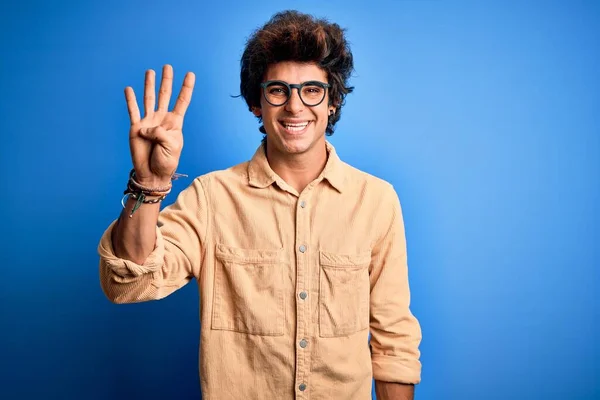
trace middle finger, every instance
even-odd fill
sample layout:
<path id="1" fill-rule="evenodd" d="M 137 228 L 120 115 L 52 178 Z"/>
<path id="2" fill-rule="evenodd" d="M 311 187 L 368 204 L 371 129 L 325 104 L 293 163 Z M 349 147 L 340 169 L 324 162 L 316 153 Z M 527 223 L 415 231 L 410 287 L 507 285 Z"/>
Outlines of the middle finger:
<path id="1" fill-rule="evenodd" d="M 173 71 L 172 67 L 170 65 L 166 65 L 163 67 L 161 84 L 158 97 L 158 111 L 167 112 L 172 91 Z"/>
<path id="2" fill-rule="evenodd" d="M 145 78 L 144 99 L 144 108 L 145 116 L 151 115 L 154 111 L 155 105 L 155 72 L 151 69 L 146 72 Z"/>

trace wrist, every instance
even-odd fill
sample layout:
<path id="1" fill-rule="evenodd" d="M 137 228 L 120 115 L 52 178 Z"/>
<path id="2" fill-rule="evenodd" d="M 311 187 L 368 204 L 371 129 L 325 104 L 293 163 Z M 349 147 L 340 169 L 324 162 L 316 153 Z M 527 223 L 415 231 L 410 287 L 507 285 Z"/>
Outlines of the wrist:
<path id="1" fill-rule="evenodd" d="M 165 176 L 166 177 L 154 176 L 141 176 L 136 173 L 135 169 L 130 170 L 129 180 L 130 184 L 133 183 L 135 187 L 144 191 L 148 193 L 149 192 L 165 192 L 169 191 L 172 185 L 172 181 L 171 177 Z"/>
<path id="2" fill-rule="evenodd" d="M 149 188 L 162 188 L 166 187 L 171 186 L 171 181 L 168 177 L 166 178 L 149 178 L 143 179 L 136 175 L 135 180 L 139 185 Z"/>
<path id="3" fill-rule="evenodd" d="M 142 204 L 159 204 L 170 192 L 172 188 L 172 184 L 170 178 L 167 184 L 161 183 L 162 179 L 153 178 L 144 180 L 141 183 L 134 169 L 130 171 L 127 188 L 124 192 L 124 198 L 126 195 L 130 199 L 134 199 L 135 203 L 132 208 L 129 217 L 131 218 L 133 214 Z M 122 198 L 121 202 L 124 208 L 126 208 Z"/>

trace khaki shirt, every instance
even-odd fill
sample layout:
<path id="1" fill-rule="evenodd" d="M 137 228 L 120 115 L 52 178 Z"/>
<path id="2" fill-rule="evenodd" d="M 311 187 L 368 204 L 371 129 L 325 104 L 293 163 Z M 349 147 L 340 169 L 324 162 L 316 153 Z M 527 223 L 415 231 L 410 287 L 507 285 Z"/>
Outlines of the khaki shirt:
<path id="1" fill-rule="evenodd" d="M 261 144 L 251 160 L 224 170 L 200 176 L 160 213 L 155 248 L 143 265 L 115 257 L 110 238 L 113 221 L 99 243 L 101 285 L 106 296 L 115 303 L 131 303 L 164 298 L 195 278 L 199 287 L 201 321 L 200 380 L 204 400 L 249 399 L 323 399 L 371 399 L 372 378 L 388 382 L 419 383 L 421 370 L 419 347 L 421 336 L 420 325 L 409 309 L 409 289 L 405 235 L 400 203 L 392 185 L 358 170 L 341 161 L 332 145 L 327 141 L 328 160 L 322 174 L 299 193 L 275 174 L 269 165 Z"/>

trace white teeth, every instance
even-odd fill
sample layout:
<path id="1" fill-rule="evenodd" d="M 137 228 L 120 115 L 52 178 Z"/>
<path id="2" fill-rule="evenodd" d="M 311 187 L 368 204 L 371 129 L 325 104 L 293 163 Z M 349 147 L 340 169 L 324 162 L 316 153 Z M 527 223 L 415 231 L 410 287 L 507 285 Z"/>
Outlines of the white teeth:
<path id="1" fill-rule="evenodd" d="M 310 122 L 304 122 L 306 123 L 297 124 L 293 124 L 283 123 L 284 127 L 288 130 L 293 131 L 300 131 L 304 129 L 308 124 Z"/>

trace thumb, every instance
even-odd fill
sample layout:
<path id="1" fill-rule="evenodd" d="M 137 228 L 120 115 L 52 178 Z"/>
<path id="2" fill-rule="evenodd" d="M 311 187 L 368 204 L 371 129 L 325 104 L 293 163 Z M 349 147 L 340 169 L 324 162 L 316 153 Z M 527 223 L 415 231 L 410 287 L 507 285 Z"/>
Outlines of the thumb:
<path id="1" fill-rule="evenodd" d="M 145 127 L 141 128 L 139 132 L 140 136 L 151 141 L 155 142 L 164 143 L 167 138 L 167 131 L 162 126 L 150 127 L 152 128 Z"/>

